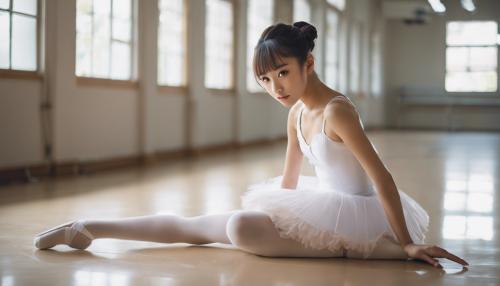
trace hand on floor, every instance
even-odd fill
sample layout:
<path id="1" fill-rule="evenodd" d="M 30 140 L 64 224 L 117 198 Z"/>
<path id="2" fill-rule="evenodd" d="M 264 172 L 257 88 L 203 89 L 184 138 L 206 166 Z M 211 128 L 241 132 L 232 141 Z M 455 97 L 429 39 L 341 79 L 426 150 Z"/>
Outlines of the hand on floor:
<path id="1" fill-rule="evenodd" d="M 410 243 L 404 247 L 405 252 L 411 257 L 422 260 L 438 268 L 442 268 L 442 266 L 436 258 L 446 258 L 453 261 L 458 263 L 464 266 L 468 266 L 469 265 L 466 261 L 459 257 L 453 254 L 438 246 L 432 245 L 420 244 L 416 244 Z"/>

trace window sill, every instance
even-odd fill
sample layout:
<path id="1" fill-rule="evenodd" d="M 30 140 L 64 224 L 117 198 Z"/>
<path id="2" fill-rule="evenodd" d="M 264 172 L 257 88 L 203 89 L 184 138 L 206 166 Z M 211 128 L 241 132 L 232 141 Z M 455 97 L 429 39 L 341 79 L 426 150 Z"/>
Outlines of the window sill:
<path id="1" fill-rule="evenodd" d="M 250 95 L 263 96 L 267 96 L 268 94 L 268 93 L 264 91 L 260 92 L 252 92 L 248 91 L 247 93 Z"/>
<path id="2" fill-rule="evenodd" d="M 234 89 L 221 89 L 207 88 L 207 93 L 212 96 L 220 96 L 218 95 L 227 96 L 233 96 L 236 94 L 236 90 Z"/>
<path id="3" fill-rule="evenodd" d="M 138 89 L 139 85 L 140 84 L 136 81 L 130 80 L 120 80 L 100 78 L 86 77 L 84 77 L 76 76 L 76 82 L 78 85 L 85 86 L 99 86 L 113 88 L 121 88 L 134 89 Z"/>
<path id="4" fill-rule="evenodd" d="M 187 95 L 188 93 L 188 88 L 185 86 L 168 86 L 160 85 L 162 86 L 158 86 L 158 92 L 161 94 L 168 94 L 183 95 Z"/>
<path id="5" fill-rule="evenodd" d="M 16 70 L 4 69 L 0 69 L 0 78 L 17 79 L 38 80 L 42 80 L 44 76 L 36 71 L 28 71 Z"/>

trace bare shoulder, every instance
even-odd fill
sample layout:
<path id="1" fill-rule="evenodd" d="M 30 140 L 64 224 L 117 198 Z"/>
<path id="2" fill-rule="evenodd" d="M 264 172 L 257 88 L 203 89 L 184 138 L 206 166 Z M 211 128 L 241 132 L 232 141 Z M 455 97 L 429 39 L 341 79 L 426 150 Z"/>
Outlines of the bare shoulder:
<path id="1" fill-rule="evenodd" d="M 324 115 L 326 121 L 330 123 L 329 125 L 332 126 L 339 128 L 339 127 L 348 125 L 350 126 L 354 125 L 359 124 L 359 115 L 354 104 L 345 96 L 336 96 L 338 97 L 332 100 L 325 106 Z"/>

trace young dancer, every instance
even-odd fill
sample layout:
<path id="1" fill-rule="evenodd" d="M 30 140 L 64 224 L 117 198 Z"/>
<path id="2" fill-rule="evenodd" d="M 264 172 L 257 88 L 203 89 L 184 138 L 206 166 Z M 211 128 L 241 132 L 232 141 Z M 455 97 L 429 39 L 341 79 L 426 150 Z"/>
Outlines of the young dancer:
<path id="1" fill-rule="evenodd" d="M 405 259 L 412 258 L 422 260 L 436 267 L 442 267 L 436 258 L 446 258 L 464 265 L 468 265 L 466 261 L 437 246 L 423 244 L 430 220 L 426 211 L 407 194 L 397 189 L 392 176 L 381 161 L 375 149 L 365 134 L 355 106 L 348 98 L 322 83 L 314 70 L 314 59 L 311 53 L 317 33 L 313 26 L 305 22 L 297 22 L 292 25 L 278 24 L 268 27 L 262 34 L 254 51 L 253 66 L 256 79 L 271 97 L 290 110 L 287 125 L 288 142 L 283 175 L 252 185 L 242 197 L 242 209 L 224 213 L 191 217 L 184 217 L 168 214 L 112 219 L 91 219 L 72 221 L 53 228 L 37 235 L 33 242 L 38 249 L 47 249 L 59 244 L 65 244 L 76 249 L 86 249 L 95 238 L 110 238 L 170 243 L 180 242 L 195 244 L 221 243 L 232 244 L 242 250 L 262 256 L 277 257 L 340 257 L 374 259 Z M 304 155 L 315 168 L 316 176 L 299 175 Z"/>

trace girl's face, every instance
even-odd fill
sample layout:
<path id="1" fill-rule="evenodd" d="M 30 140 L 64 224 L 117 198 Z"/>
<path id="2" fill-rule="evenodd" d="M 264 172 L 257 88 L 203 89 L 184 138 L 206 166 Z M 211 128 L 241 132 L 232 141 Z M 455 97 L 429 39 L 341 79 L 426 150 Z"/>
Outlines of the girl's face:
<path id="1" fill-rule="evenodd" d="M 278 68 L 258 76 L 258 82 L 267 92 L 270 95 L 276 100 L 286 107 L 290 107 L 301 98 L 307 85 L 307 77 L 309 68 L 308 59 L 301 69 L 297 59 L 293 57 L 288 57 L 286 58 L 282 58 L 282 63 Z"/>

